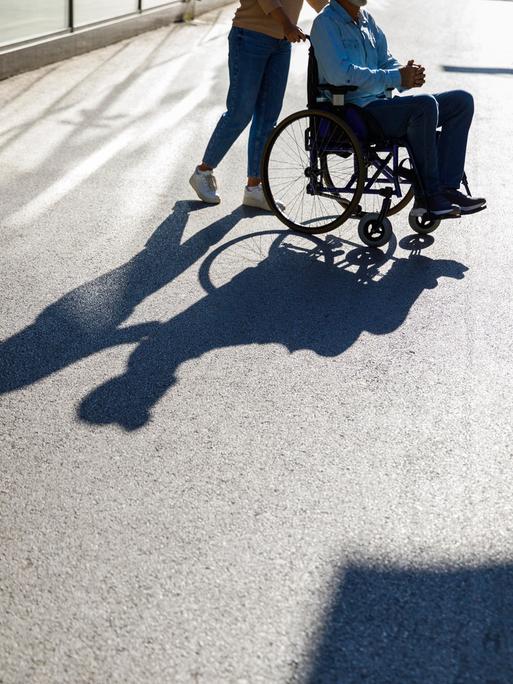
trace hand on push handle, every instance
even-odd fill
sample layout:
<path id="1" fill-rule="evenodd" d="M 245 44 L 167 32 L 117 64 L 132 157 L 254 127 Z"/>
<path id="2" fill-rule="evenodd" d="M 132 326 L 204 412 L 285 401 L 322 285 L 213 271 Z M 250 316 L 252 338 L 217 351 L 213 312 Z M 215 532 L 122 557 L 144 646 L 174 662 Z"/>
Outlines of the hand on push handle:
<path id="1" fill-rule="evenodd" d="M 292 43 L 304 41 L 308 38 L 307 37 L 299 26 L 293 23 L 285 12 L 282 7 L 276 7 L 270 14 L 275 20 L 282 25 L 283 31 L 286 39 Z"/>
<path id="2" fill-rule="evenodd" d="M 285 37 L 289 42 L 293 43 L 298 42 L 305 41 L 307 38 L 301 28 L 295 25 L 291 22 L 289 26 L 284 28 Z"/>

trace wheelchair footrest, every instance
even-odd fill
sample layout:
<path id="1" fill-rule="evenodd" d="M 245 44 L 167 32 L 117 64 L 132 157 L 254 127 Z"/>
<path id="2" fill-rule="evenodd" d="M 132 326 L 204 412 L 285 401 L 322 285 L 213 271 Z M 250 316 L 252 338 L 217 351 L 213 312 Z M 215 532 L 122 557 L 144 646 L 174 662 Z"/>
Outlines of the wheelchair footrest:
<path id="1" fill-rule="evenodd" d="M 460 213 L 455 213 L 440 215 L 433 214 L 430 212 L 426 212 L 420 217 L 424 221 L 435 221 L 453 219 L 457 219 L 461 218 L 462 214 Z"/>

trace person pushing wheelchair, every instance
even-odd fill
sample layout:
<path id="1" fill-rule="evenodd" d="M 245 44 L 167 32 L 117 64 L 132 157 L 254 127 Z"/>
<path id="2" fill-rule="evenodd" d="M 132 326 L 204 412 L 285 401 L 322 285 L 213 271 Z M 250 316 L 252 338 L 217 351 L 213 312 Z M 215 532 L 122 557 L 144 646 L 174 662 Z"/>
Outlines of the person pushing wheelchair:
<path id="1" fill-rule="evenodd" d="M 332 0 L 314 20 L 310 36 L 318 64 L 320 84 L 327 83 L 338 86 L 356 86 L 358 90 L 347 92 L 344 101 L 364 108 L 378 124 L 385 137 L 407 139 L 420 183 L 415 183 L 415 203 L 409 215 L 419 218 L 428 213 L 440 219 L 457 217 L 484 209 L 487 201 L 483 198 L 470 197 L 459 191 L 464 172 L 468 135 L 474 112 L 473 96 L 462 89 L 437 94 L 404 95 L 387 98 L 386 91 L 392 89 L 403 91 L 422 87 L 425 82 L 425 68 L 411 60 L 402 66 L 389 52 L 385 35 L 368 12 L 362 9 L 368 0 Z M 437 127 L 441 127 L 441 133 L 437 135 Z"/>

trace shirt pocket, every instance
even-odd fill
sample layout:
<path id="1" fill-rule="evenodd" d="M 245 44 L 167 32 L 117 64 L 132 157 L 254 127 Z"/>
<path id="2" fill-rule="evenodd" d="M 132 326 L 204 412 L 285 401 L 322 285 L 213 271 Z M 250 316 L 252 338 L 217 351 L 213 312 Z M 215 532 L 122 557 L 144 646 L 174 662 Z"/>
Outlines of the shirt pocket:
<path id="1" fill-rule="evenodd" d="M 353 38 L 342 37 L 342 43 L 347 52 L 354 53 L 359 53 L 361 46 L 361 42 Z"/>
<path id="2" fill-rule="evenodd" d="M 342 36 L 342 42 L 344 46 L 347 50 L 357 50 L 360 46 L 360 42 L 354 38 L 349 38 L 346 36 Z"/>

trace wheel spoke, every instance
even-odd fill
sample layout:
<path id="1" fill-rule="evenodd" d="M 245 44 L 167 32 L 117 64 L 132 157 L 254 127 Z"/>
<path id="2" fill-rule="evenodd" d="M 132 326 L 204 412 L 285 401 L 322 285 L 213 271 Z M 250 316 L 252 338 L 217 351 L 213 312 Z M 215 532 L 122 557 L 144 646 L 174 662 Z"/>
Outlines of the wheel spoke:
<path id="1" fill-rule="evenodd" d="M 278 217 L 290 227 L 307 232 L 324 232 L 340 224 L 350 216 L 361 192 L 364 173 L 360 148 L 354 137 L 337 117 L 329 113 L 306 111 L 290 116 L 277 126 L 266 149 L 264 157 L 264 187 L 275 202 L 285 203 L 285 209 L 277 212 Z"/>

